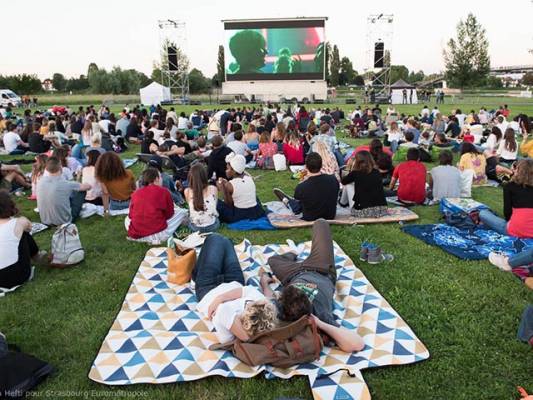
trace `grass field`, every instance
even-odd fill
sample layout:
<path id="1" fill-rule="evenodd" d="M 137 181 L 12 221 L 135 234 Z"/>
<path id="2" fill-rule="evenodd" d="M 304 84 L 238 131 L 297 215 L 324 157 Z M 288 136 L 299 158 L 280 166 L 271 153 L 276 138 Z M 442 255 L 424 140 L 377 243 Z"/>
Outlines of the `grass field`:
<path id="1" fill-rule="evenodd" d="M 333 237 L 353 260 L 357 260 L 360 243 L 366 239 L 376 242 L 396 257 L 392 264 L 372 266 L 358 261 L 356 263 L 373 284 L 400 314 L 429 349 L 431 356 L 429 360 L 414 365 L 366 370 L 363 374 L 374 399 L 469 399 L 517 399 L 516 385 L 521 385 L 533 393 L 533 353 L 528 346 L 516 341 L 516 332 L 522 310 L 529 303 L 533 303 L 533 294 L 510 274 L 502 273 L 486 261 L 476 262 L 461 261 L 435 247 L 431 247 L 401 232 L 398 224 L 375 226 L 333 227 Z M 113 388 L 94 383 L 87 378 L 90 366 L 121 305 L 133 277 L 148 247 L 144 245 L 126 241 L 122 217 L 94 217 L 78 222 L 87 259 L 80 265 L 66 271 L 38 270 L 34 281 L 0 301 L 0 330 L 25 351 L 48 361 L 57 368 L 57 373 L 38 388 L 42 398 L 61 398 L 61 391 L 94 391 L 99 397 L 128 398 L 128 394 L 143 392 L 138 398 L 161 399 L 273 399 L 280 397 L 312 398 L 305 378 L 268 381 L 262 378 L 245 380 L 214 378 L 194 382 L 153 386 L 147 385 Z M 222 228 L 220 232 L 238 242 L 246 237 L 256 244 L 280 243 L 290 238 L 297 242 L 311 239 L 309 229 L 241 233 Z M 290 192 L 297 183 L 286 173 L 254 171 L 261 201 L 273 201 L 272 188 L 279 187 Z M 473 190 L 473 198 L 485 203 L 502 215 L 501 188 L 478 188 Z M 437 207 L 414 207 L 421 218 L 417 223 L 435 223 L 440 217 Z M 21 198 L 18 203 L 22 213 L 35 222 L 39 216 L 33 212 L 35 203 Z M 52 231 L 37 234 L 36 239 L 41 248 L 49 249 Z M 533 111 L 532 104 L 511 106 L 513 113 Z M 420 106 L 399 106 L 399 112 L 418 113 Z M 133 146 L 124 157 L 131 157 L 138 150 Z M 453 106 L 444 104 L 440 109 L 448 113 Z M 460 105 L 466 111 L 480 105 Z M 193 107 L 177 107 L 177 111 L 190 111 Z M 345 139 L 353 145 L 367 141 Z M 133 170 L 138 174 L 143 166 L 135 165 Z M 499 100 L 485 105 L 494 107 L 499 105 Z M 119 110 L 121 106 L 113 106 L 113 111 Z"/>

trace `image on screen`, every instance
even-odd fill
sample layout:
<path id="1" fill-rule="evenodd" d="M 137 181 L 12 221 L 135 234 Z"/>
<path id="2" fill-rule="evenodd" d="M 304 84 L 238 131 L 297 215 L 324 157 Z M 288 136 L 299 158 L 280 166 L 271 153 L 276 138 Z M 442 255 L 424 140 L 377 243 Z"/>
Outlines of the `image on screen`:
<path id="1" fill-rule="evenodd" d="M 236 29 L 226 29 L 225 57 L 226 80 L 260 80 L 291 79 L 323 79 L 325 51 L 324 46 L 325 39 L 323 26 L 319 27 L 271 27 Z"/>

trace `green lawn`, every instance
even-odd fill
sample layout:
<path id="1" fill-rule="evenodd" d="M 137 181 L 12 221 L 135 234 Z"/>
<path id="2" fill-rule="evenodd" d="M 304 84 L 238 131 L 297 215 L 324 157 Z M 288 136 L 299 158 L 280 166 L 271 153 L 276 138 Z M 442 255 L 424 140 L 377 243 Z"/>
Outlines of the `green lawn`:
<path id="1" fill-rule="evenodd" d="M 400 314 L 430 350 L 430 360 L 413 365 L 365 370 L 363 374 L 374 399 L 517 399 L 516 385 L 521 385 L 533 393 L 533 353 L 528 346 L 517 341 L 516 334 L 521 312 L 528 303 L 533 303 L 533 294 L 510 274 L 502 273 L 486 261 L 478 262 L 461 261 L 437 248 L 428 246 L 401 232 L 398 224 L 374 226 L 333 227 L 333 237 L 353 260 L 358 260 L 359 245 L 366 238 L 378 243 L 387 251 L 395 255 L 393 264 L 373 266 L 357 261 L 358 265 L 372 283 Z M 212 378 L 194 382 L 153 386 L 107 387 L 90 381 L 87 377 L 91 364 L 120 307 L 134 275 L 148 247 L 144 245 L 126 241 L 122 217 L 112 217 L 106 220 L 96 216 L 79 222 L 82 242 L 86 250 L 86 259 L 80 266 L 67 270 L 37 270 L 35 280 L 0 301 L 0 330 L 25 351 L 50 362 L 57 368 L 57 373 L 39 388 L 43 398 L 60 398 L 57 393 L 47 395 L 45 391 L 114 391 L 114 398 L 128 398 L 116 390 L 141 391 L 150 399 L 270 399 L 285 397 L 312 398 L 306 378 L 268 381 L 262 378 L 244 380 Z M 289 238 L 298 241 L 310 240 L 310 229 L 241 233 L 224 229 L 220 232 L 238 242 L 246 237 L 256 244 L 279 243 Z M 273 200 L 272 187 L 280 187 L 290 192 L 296 184 L 288 172 L 281 173 L 260 171 L 254 173 L 261 201 Z M 501 215 L 502 209 L 501 188 L 478 188 L 473 190 L 474 198 L 487 204 Z M 435 223 L 439 218 L 438 207 L 414 207 L 421 219 L 416 223 Z M 22 213 L 35 222 L 39 216 L 32 211 L 36 203 L 21 198 L 18 202 Z M 43 249 L 50 249 L 51 230 L 36 235 L 36 240 Z M 513 113 L 532 111 L 532 106 L 512 106 Z M 401 112 L 419 111 L 419 106 L 398 106 Z M 125 157 L 132 157 L 138 148 L 132 147 Z M 196 107 L 176 107 L 178 112 Z M 137 174 L 143 167 L 137 164 L 133 169 Z M 453 107 L 446 105 L 440 108 L 447 112 Z"/>

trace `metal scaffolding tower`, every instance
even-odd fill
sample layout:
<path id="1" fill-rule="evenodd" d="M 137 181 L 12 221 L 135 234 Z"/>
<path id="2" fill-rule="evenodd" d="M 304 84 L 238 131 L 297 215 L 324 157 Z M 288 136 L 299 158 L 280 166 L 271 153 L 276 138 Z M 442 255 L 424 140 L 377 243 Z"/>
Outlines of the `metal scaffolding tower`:
<path id="1" fill-rule="evenodd" d="M 367 49 L 366 55 L 367 61 L 367 67 L 364 74 L 372 81 L 373 97 L 375 102 L 388 102 L 390 97 L 391 89 L 391 61 L 392 49 L 394 16 L 391 14 L 382 14 L 377 14 L 369 15 L 367 19 L 367 39 L 366 37 Z"/>
<path id="2" fill-rule="evenodd" d="M 188 103 L 189 99 L 189 62 L 186 55 L 187 45 L 186 23 L 181 21 L 168 19 L 158 21 L 160 54 L 161 77 L 163 85 L 169 87 L 174 101 L 181 103 Z"/>

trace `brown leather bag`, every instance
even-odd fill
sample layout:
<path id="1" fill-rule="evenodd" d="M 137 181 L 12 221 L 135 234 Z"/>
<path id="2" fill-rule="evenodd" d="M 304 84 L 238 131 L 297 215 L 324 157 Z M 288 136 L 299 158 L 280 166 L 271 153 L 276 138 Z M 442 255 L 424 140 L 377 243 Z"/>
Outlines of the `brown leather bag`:
<path id="1" fill-rule="evenodd" d="M 238 339 L 225 344 L 216 344 L 211 346 L 209 350 L 231 350 L 235 356 L 244 363 L 251 366 L 255 366 L 267 364 L 271 365 L 275 367 L 286 368 L 291 366 L 314 361 L 319 358 L 323 345 L 323 341 L 318 331 L 315 321 L 307 316 L 305 316 L 294 322 L 268 332 L 264 332 L 253 337 L 248 342 L 243 342 Z"/>
<path id="2" fill-rule="evenodd" d="M 168 241 L 167 254 L 168 260 L 167 281 L 176 284 L 181 285 L 185 284 L 191 280 L 192 272 L 195 266 L 196 260 L 196 251 L 193 249 L 185 248 L 175 244 L 172 238 Z"/>

